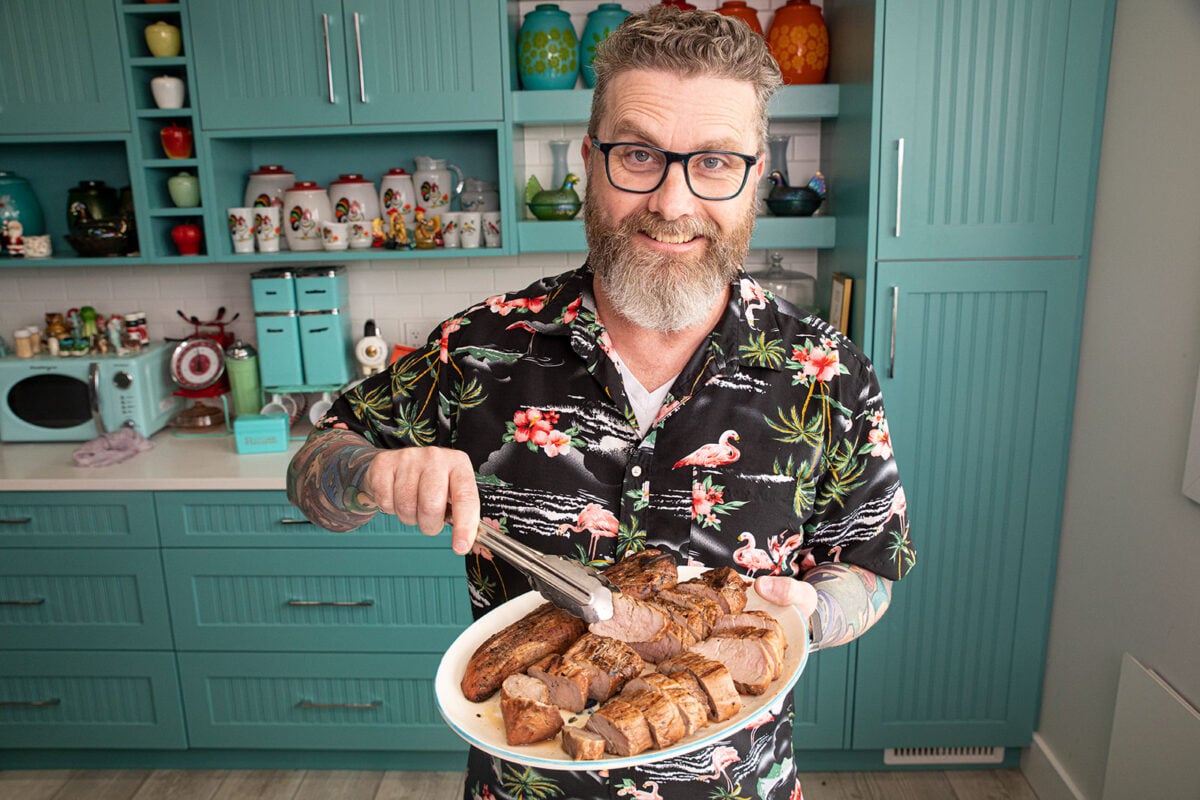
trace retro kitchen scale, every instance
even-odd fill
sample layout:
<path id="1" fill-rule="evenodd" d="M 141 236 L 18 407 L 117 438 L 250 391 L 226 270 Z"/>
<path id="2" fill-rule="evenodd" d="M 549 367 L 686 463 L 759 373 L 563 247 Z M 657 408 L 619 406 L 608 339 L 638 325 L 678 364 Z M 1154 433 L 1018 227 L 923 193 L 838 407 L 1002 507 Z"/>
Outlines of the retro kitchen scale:
<path id="1" fill-rule="evenodd" d="M 240 316 L 237 312 L 229 320 L 225 319 L 226 307 L 220 307 L 212 320 L 202 321 L 195 315 L 189 316 L 179 309 L 176 314 L 195 327 L 193 333 L 177 345 L 170 359 L 170 373 L 177 387 L 174 394 L 195 401 L 192 405 L 182 411 L 174 420 L 174 427 L 188 433 L 205 433 L 224 428 L 227 416 L 225 397 L 230 388 L 225 369 L 224 351 L 234 340 L 233 334 L 225 328 Z M 221 397 L 221 405 L 203 402 Z"/>

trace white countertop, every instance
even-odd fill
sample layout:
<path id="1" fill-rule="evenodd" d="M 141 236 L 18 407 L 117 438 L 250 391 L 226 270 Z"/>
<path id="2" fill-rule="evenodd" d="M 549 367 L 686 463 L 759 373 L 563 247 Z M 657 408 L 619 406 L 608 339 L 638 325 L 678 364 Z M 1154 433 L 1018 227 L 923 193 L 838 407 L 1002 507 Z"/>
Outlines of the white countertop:
<path id="1" fill-rule="evenodd" d="M 233 435 L 193 437 L 180 436 L 167 429 L 150 437 L 154 447 L 120 463 L 104 467 L 84 468 L 73 465 L 72 455 L 82 442 L 48 443 L 0 443 L 0 491 L 107 491 L 200 490 L 285 490 L 287 465 L 311 427 L 305 422 L 294 427 L 287 452 L 239 455 L 235 452 Z"/>

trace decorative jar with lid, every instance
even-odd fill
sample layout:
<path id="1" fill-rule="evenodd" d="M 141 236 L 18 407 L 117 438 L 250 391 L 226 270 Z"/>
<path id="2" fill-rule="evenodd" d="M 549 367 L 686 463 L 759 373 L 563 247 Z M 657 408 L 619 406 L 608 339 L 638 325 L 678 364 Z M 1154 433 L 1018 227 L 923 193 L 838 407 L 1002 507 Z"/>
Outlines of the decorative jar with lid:
<path id="1" fill-rule="evenodd" d="M 324 188 L 312 181 L 299 181 L 287 190 L 283 197 L 284 206 L 282 212 L 285 237 L 291 250 L 298 251 L 308 251 L 323 250 L 322 223 L 336 221 L 333 217 L 329 194 Z"/>
<path id="2" fill-rule="evenodd" d="M 579 74 L 578 51 L 578 40 L 569 15 L 554 3 L 539 3 L 534 10 L 526 14 L 518 39 L 518 71 L 522 87 L 527 90 L 573 89 Z"/>
<path id="3" fill-rule="evenodd" d="M 785 84 L 819 84 L 824 82 L 829 62 L 829 41 L 828 32 L 820 9 L 807 0 L 788 0 L 786 5 L 776 10 L 767 38 L 768 48 L 778 63 Z"/>
<path id="4" fill-rule="evenodd" d="M 586 87 L 593 88 L 595 84 L 595 73 L 592 67 L 597 48 L 630 13 L 615 2 L 601 2 L 597 8 L 588 14 L 579 45 L 579 60 L 583 80 Z"/>

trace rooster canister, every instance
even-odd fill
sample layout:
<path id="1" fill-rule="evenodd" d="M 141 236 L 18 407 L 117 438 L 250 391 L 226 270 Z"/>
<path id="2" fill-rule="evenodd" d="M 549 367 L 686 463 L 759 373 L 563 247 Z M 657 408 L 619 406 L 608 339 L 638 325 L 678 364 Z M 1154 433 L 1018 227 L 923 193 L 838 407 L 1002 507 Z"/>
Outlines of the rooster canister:
<path id="1" fill-rule="evenodd" d="M 518 39 L 518 70 L 522 87 L 527 90 L 573 89 L 579 74 L 578 51 L 578 40 L 568 13 L 551 3 L 541 3 L 525 16 Z"/>
<path id="2" fill-rule="evenodd" d="M 286 215 L 283 211 L 283 195 L 296 181 L 294 174 L 280 165 L 261 165 L 258 170 L 250 174 L 244 191 L 243 206 L 254 208 L 274 206 L 280 208 L 280 221 L 285 221 Z M 280 249 L 287 249 L 286 237 L 279 240 Z"/>
<path id="3" fill-rule="evenodd" d="M 776 10 L 767 38 L 768 48 L 778 63 L 784 84 L 819 84 L 824 82 L 829 62 L 829 35 L 820 9 L 807 0 L 788 0 L 786 5 Z"/>
<path id="4" fill-rule="evenodd" d="M 322 234 L 322 223 L 335 221 L 328 192 L 314 181 L 298 181 L 284 193 L 283 200 L 282 220 L 286 240 L 290 249 L 294 251 L 316 251 L 324 249 Z"/>
<path id="5" fill-rule="evenodd" d="M 379 203 L 382 217 L 386 224 L 394 212 L 400 215 L 406 226 L 412 226 L 414 222 L 414 209 L 417 204 L 415 188 L 412 175 L 402 168 L 392 168 L 381 178 Z"/>
<path id="6" fill-rule="evenodd" d="M 330 197 L 336 222 L 348 223 L 357 222 L 368 222 L 380 216 L 379 196 L 374 183 L 360 174 L 351 173 L 342 175 L 330 185 Z"/>
<path id="7" fill-rule="evenodd" d="M 426 216 L 432 218 L 450 210 L 453 196 L 462 192 L 463 184 L 463 174 L 457 165 L 447 164 L 447 160 L 422 156 L 418 156 L 414 158 L 417 168 L 413 178 L 418 194 L 418 202 L 425 210 Z M 457 182 L 451 177 L 451 171 L 457 175 Z"/>

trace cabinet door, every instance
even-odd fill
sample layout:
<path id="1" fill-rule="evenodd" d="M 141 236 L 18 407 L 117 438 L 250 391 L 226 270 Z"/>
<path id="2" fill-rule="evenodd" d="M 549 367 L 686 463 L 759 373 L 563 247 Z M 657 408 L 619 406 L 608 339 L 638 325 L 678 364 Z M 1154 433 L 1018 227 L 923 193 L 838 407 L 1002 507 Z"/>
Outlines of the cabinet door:
<path id="1" fill-rule="evenodd" d="M 880 264 L 873 360 L 879 373 L 907 503 L 918 566 L 896 589 L 893 606 L 878 627 L 858 641 L 853 747 L 1027 746 L 1037 718 L 1069 441 L 1082 287 L 1082 266 L 1078 260 Z M 894 360 L 890 357 L 893 299 L 896 311 Z"/>
<path id="2" fill-rule="evenodd" d="M 467 0 L 395 3 L 390 0 L 346 0 L 344 26 L 347 33 L 347 73 L 350 77 L 349 93 L 353 123 L 447 122 L 502 119 L 501 41 L 503 37 L 498 4 Z"/>
<path id="3" fill-rule="evenodd" d="M 79 3 L 68 0 L 6 0 L 0 4 L 0 31 L 6 33 L 0 54 L 0 134 L 32 134 L 128 131 L 130 127 L 115 13 L 112 3 L 96 2 Z"/>
<path id="4" fill-rule="evenodd" d="M 207 0 L 190 5 L 194 60 L 202 126 L 207 129 L 344 125 L 349 123 L 348 81 L 346 71 L 345 39 L 340 0 L 256 0 L 251 5 L 239 0 Z"/>
<path id="5" fill-rule="evenodd" d="M 877 256 L 881 259 L 1057 256 L 1079 256 L 1084 252 L 1090 227 L 1094 166 L 1098 157 L 1112 3 L 1089 0 L 1048 0 L 1044 2 L 978 3 L 973 0 L 888 0 L 884 19 Z"/>

